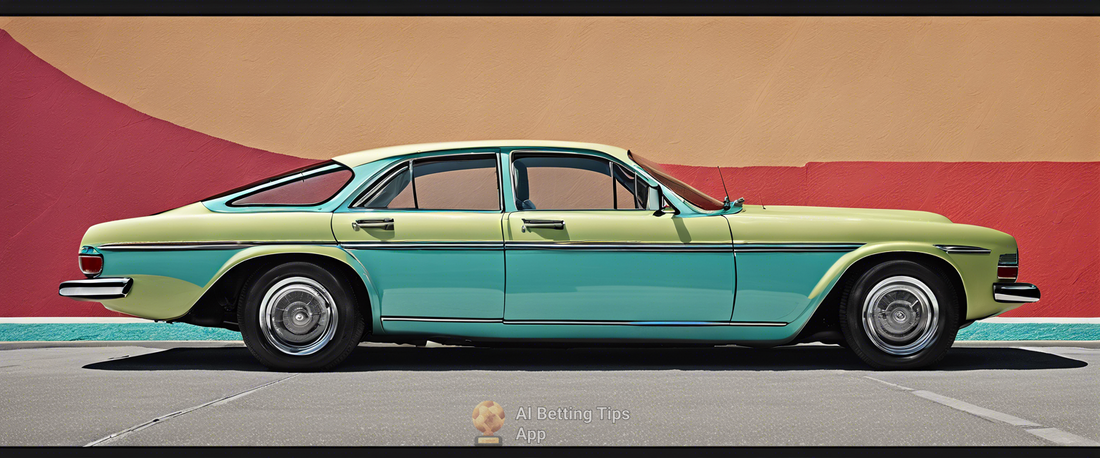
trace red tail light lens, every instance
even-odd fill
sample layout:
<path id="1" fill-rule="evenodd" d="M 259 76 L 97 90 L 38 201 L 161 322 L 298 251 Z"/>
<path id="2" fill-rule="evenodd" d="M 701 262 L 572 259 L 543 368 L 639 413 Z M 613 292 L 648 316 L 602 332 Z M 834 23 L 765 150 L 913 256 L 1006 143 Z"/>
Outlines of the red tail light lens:
<path id="1" fill-rule="evenodd" d="M 999 281 L 1004 281 L 1015 282 L 1018 277 L 1018 270 L 1019 260 L 1018 253 L 1013 253 L 1009 254 L 1004 254 L 1000 255 L 997 270 L 997 276 Z"/>
<path id="2" fill-rule="evenodd" d="M 1004 280 L 1008 281 L 1015 282 L 1018 277 L 1018 266 L 998 266 L 997 271 L 998 280 Z"/>
<path id="3" fill-rule="evenodd" d="M 93 277 L 99 275 L 103 269 L 103 258 L 99 255 L 94 255 L 82 254 L 78 256 L 80 270 L 88 277 Z"/>

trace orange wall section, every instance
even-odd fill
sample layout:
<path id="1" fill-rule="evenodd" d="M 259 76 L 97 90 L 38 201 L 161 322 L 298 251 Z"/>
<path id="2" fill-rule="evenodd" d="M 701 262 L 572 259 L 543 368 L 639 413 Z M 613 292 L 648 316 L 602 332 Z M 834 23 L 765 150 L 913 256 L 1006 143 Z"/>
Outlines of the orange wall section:
<path id="1" fill-rule="evenodd" d="M 492 18 L 409 17 L 209 18 L 57 18 L 0 18 L 0 26 L 38 56 L 84 84 L 139 111 L 200 132 L 256 148 L 310 158 L 323 158 L 378 146 L 433 141 L 505 138 L 542 138 L 598 142 L 628 147 L 661 162 L 705 166 L 799 166 L 812 161 L 1100 161 L 1100 18 L 862 17 L 769 18 L 765 17 L 617 18 L 496 17 Z"/>

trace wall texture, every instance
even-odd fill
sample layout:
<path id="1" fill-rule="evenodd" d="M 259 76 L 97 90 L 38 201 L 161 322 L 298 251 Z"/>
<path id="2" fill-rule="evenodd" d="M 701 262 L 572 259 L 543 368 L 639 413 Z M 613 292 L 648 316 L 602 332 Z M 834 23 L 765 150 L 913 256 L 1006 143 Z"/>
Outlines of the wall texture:
<path id="1" fill-rule="evenodd" d="M 752 18 L 282 18 L 0 18 L 0 27 L 40 57 L 82 83 L 141 112 L 211 135 L 260 149 L 309 158 L 324 158 L 372 147 L 429 141 L 498 138 L 576 139 L 624 146 L 669 162 L 715 166 L 799 165 L 814 161 L 1096 161 L 1100 153 L 1100 18 Z"/>
<path id="2" fill-rule="evenodd" d="M 156 212 L 301 163 L 301 158 L 319 159 L 377 146 L 417 142 L 496 138 L 547 138 L 616 144 L 677 167 L 702 189 L 721 196 L 715 165 L 723 167 L 732 193 L 754 203 L 908 208 L 939 212 L 957 222 L 986 225 L 1014 234 L 1020 240 L 1023 279 L 1041 285 L 1044 301 L 1011 313 L 1016 316 L 1098 316 L 1100 307 L 1091 294 L 1100 284 L 1100 195 L 1100 18 L 875 18 L 0 18 L 0 59 L 0 154 L 10 162 L 0 179 L 21 184 L 0 197 L 0 219 L 19 222 L 1 231 L 0 281 L 30 284 L 15 302 L 0 306 L 0 316 L 106 314 L 56 297 L 56 281 L 76 276 L 75 249 L 84 227 L 101 221 Z M 128 163 L 125 173 L 105 164 Z M 43 253 L 37 243 L 56 246 Z"/>
<path id="3" fill-rule="evenodd" d="M 0 305 L 0 316 L 117 316 L 96 303 L 68 300 L 57 295 L 58 282 L 83 277 L 76 265 L 76 254 L 86 227 L 99 222 L 146 215 L 183 205 L 230 188 L 312 162 L 299 158 L 265 152 L 189 130 L 135 111 L 82 85 L 33 55 L 0 30 L 0 153 L 6 162 L 0 173 L 4 189 L 0 198 L 0 284 L 8 285 L 8 296 Z"/>

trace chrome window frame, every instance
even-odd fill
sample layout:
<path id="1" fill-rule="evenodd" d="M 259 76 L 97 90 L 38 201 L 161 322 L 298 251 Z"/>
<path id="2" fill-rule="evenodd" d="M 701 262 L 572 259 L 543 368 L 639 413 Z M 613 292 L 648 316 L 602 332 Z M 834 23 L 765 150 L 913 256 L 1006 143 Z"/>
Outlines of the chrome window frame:
<path id="1" fill-rule="evenodd" d="M 261 184 L 249 189 L 243 190 L 233 195 L 221 197 L 226 200 L 223 205 L 230 208 L 279 207 L 317 207 L 330 202 L 344 191 L 356 178 L 354 169 L 334 160 L 331 164 L 326 165 L 285 177 L 281 179 Z M 296 181 L 303 180 L 319 175 L 336 172 L 342 170 L 346 170 L 352 174 L 334 193 L 322 201 L 314 203 L 262 204 L 236 204 L 237 201 L 262 192 L 291 184 Z M 207 199 L 200 202 L 215 201 L 220 199 Z"/>
<path id="2" fill-rule="evenodd" d="M 384 188 L 390 184 L 399 174 L 404 173 L 403 169 L 407 168 L 410 174 L 410 181 L 409 185 L 412 186 L 411 171 L 411 160 L 403 160 L 395 163 L 388 167 L 364 188 L 350 203 L 348 208 L 354 209 L 375 210 L 380 210 L 377 208 L 370 208 L 361 206 L 368 200 L 373 197 Z M 414 210 L 417 208 L 386 208 L 386 210 Z M 414 206 L 416 205 L 414 195 Z"/>
<path id="3" fill-rule="evenodd" d="M 652 188 L 660 188 L 663 194 L 667 192 L 658 181 L 634 167 L 630 167 L 618 160 L 605 153 L 592 153 L 567 150 L 519 149 L 513 149 L 508 152 L 512 197 L 516 212 L 536 212 L 540 211 L 555 212 L 586 211 L 611 211 L 620 212 L 639 211 L 654 212 L 654 209 L 619 209 L 615 208 L 605 209 L 520 209 L 516 192 L 518 175 L 515 168 L 516 154 L 539 154 L 563 156 L 582 156 L 607 161 L 609 165 L 609 172 L 613 187 L 615 183 L 612 165 L 618 165 L 631 172 L 637 177 L 645 177 L 648 185 Z M 675 210 L 679 210 L 666 196 L 664 200 Z M 661 209 L 661 201 L 655 204 Z M 618 204 L 613 202 L 613 206 Z"/>
<path id="4" fill-rule="evenodd" d="M 360 212 L 397 211 L 472 212 L 488 212 L 505 213 L 503 183 L 501 177 L 501 160 L 499 151 L 470 151 L 459 153 L 448 153 L 440 150 L 438 155 L 427 152 L 429 155 L 417 157 L 398 159 L 378 172 L 361 187 L 363 191 L 358 191 L 345 208 L 346 210 Z M 419 208 L 415 193 L 415 160 L 442 160 L 461 156 L 493 156 L 498 192 L 498 209 L 431 209 Z M 391 172 L 403 166 L 408 166 L 410 175 L 410 184 L 413 188 L 415 208 L 369 208 L 358 206 L 392 180 Z"/>

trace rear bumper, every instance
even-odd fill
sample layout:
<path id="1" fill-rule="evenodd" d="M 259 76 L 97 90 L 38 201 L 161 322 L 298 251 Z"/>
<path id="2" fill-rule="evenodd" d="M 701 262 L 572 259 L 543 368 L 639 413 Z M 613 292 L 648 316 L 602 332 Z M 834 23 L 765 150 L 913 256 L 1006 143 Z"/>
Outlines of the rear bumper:
<path id="1" fill-rule="evenodd" d="M 126 277 L 106 277 L 62 282 L 59 286 L 59 295 L 75 299 L 90 300 L 99 300 L 125 298 L 133 285 L 133 279 Z"/>
<path id="2" fill-rule="evenodd" d="M 993 288 L 994 296 L 994 300 L 998 302 L 1009 303 L 1026 303 L 1037 302 L 1040 298 L 1040 292 L 1036 285 L 1025 283 L 994 283 Z"/>

